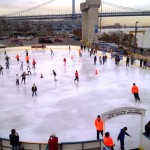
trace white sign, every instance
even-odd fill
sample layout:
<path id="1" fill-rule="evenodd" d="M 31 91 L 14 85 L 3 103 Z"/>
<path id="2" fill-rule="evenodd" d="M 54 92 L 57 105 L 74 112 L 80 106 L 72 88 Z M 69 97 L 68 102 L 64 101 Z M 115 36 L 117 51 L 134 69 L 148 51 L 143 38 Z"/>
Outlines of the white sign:
<path id="1" fill-rule="evenodd" d="M 102 116 L 101 114 L 102 118 L 104 121 L 107 120 L 117 117 L 123 115 L 138 115 L 145 116 L 145 112 L 146 110 L 141 108 L 131 107 L 123 107 L 121 108 L 115 109 L 102 114 Z"/>

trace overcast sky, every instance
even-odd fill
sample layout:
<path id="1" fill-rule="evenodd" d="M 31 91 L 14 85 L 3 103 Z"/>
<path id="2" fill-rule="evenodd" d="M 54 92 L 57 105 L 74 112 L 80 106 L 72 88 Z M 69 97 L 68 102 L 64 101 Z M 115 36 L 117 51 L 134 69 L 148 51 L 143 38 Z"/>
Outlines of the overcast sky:
<path id="1" fill-rule="evenodd" d="M 36 6 L 43 3 L 49 1 L 47 0 L 0 0 L 0 15 L 3 15 L 16 12 L 19 11 Z M 104 0 L 110 3 L 122 6 L 126 6 L 127 7 L 139 9 L 146 10 L 150 10 L 150 0 Z M 71 7 L 72 0 L 48 0 L 51 1 L 55 1 L 48 5 L 47 6 L 48 9 L 48 6 L 51 11 L 60 12 L 66 10 L 67 10 L 67 12 L 71 11 L 72 5 Z M 78 9 L 79 11 L 79 7 L 81 2 L 85 2 L 85 0 L 76 0 L 76 6 Z M 42 8 L 41 11 L 46 11 L 46 10 L 43 6 L 43 10 Z M 148 22 L 150 20 L 149 18 L 148 19 L 144 20 Z M 37 13 L 42 13 L 37 10 Z M 110 24 L 112 19 L 112 18 L 107 21 L 111 20 L 110 21 Z M 115 19 L 119 22 L 118 18 Z M 103 19 L 106 20 L 106 19 L 107 18 Z M 143 19 L 142 17 L 141 19 Z M 136 18 L 135 20 L 137 20 Z"/>

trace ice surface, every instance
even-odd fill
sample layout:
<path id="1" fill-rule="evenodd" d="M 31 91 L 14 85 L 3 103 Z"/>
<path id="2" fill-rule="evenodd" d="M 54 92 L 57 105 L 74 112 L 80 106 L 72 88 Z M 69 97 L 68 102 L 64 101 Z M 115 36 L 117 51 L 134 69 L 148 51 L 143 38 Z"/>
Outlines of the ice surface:
<path id="1" fill-rule="evenodd" d="M 83 53 L 83 57 L 78 57 L 78 51 L 79 47 L 72 47 L 71 54 L 69 54 L 68 46 L 50 46 L 47 51 L 39 50 L 30 50 L 28 47 L 14 48 L 9 49 L 8 56 L 11 58 L 9 71 L 5 69 L 5 56 L 2 50 L 0 54 L 0 63 L 4 68 L 4 75 L 0 75 L 0 115 L 1 113 L 0 122 L 0 137 L 8 138 L 11 129 L 15 128 L 19 134 L 22 141 L 47 142 L 50 134 L 55 133 L 59 138 L 59 142 L 87 140 L 96 140 L 96 133 L 94 125 L 94 121 L 98 114 L 100 114 L 115 108 L 127 106 L 143 108 L 147 110 L 146 115 L 144 118 L 144 126 L 150 119 L 150 103 L 149 99 L 150 95 L 149 89 L 150 81 L 150 71 L 141 69 L 141 68 L 134 66 L 126 67 L 124 62 L 121 62 L 119 67 L 115 66 L 114 60 L 108 59 L 108 62 L 104 65 L 100 65 L 97 61 L 97 66 L 93 65 L 94 56 L 90 57 L 87 51 Z M 128 128 L 128 132 L 132 137 L 126 137 L 125 144 L 127 149 L 137 147 L 139 142 L 140 122 L 140 116 L 122 116 L 106 122 L 106 131 L 109 131 L 116 144 L 116 149 L 119 149 L 119 142 L 117 142 L 117 137 L 119 132 L 122 127 L 127 126 Z M 18 86 L 15 85 L 16 73 L 20 75 L 23 73 L 20 70 L 20 62 L 24 61 L 24 71 L 26 71 L 27 65 L 25 59 L 25 48 L 29 50 L 30 64 L 30 68 L 33 58 L 37 61 L 36 69 L 30 69 L 33 75 L 27 76 L 27 80 L 25 86 L 23 83 Z M 139 87 L 140 92 L 139 93 L 142 103 L 136 103 L 132 94 L 131 93 L 131 88 L 134 81 Z M 35 83 L 38 89 L 37 93 L 38 97 L 32 97 L 31 88 L 34 83 Z M 74 74 L 77 69 L 79 73 L 79 83 L 74 82 Z M 55 81 L 52 72 L 53 68 L 57 74 L 57 81 Z M 18 63 L 15 57 L 19 53 L 21 61 Z M 52 57 L 49 49 L 53 49 L 55 55 Z M 67 60 L 66 67 L 64 65 L 63 60 L 64 56 Z M 41 71 L 44 77 L 42 80 L 40 77 Z M 95 75 L 96 68 L 100 74 Z M 74 59 L 70 59 L 72 55 Z"/>

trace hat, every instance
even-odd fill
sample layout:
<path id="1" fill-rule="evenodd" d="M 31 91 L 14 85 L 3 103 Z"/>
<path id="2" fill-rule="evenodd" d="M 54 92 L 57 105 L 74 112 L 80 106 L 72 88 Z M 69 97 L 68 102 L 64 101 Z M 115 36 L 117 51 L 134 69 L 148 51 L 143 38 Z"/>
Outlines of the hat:
<path id="1" fill-rule="evenodd" d="M 55 133 L 52 133 L 51 136 L 54 137 L 56 136 Z"/>

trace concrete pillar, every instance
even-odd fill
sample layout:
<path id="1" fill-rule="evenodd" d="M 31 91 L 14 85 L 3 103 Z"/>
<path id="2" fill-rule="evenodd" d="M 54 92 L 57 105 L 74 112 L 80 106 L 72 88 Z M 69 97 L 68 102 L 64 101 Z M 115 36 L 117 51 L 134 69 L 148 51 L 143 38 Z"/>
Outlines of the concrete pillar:
<path id="1" fill-rule="evenodd" d="M 97 33 L 95 33 L 95 26 L 98 26 L 98 10 L 100 6 L 100 0 L 86 0 L 86 3 L 81 3 L 80 8 L 82 12 L 82 40 L 83 42 L 87 42 L 91 44 L 93 43 L 93 39 L 96 43 L 97 39 Z"/>

